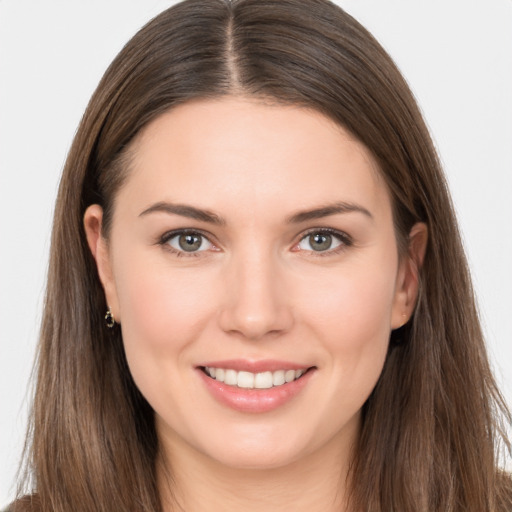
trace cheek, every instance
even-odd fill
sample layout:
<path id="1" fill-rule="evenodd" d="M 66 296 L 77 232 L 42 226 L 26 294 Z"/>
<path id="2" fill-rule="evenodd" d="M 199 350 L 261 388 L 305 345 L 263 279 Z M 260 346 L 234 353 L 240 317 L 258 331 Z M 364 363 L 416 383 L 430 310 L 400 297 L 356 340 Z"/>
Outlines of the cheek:
<path id="1" fill-rule="evenodd" d="M 139 258 L 135 256 L 125 260 L 120 259 L 117 266 L 116 284 L 119 300 L 124 343 L 128 355 L 137 352 L 139 356 L 150 355 L 155 358 L 174 355 L 195 339 L 202 328 L 206 317 L 206 313 L 211 307 L 211 300 L 205 292 L 212 287 L 206 286 L 204 273 L 191 271 L 179 272 L 174 271 L 161 262 L 148 263 L 148 258 L 143 255 Z"/>
<path id="2" fill-rule="evenodd" d="M 330 370 L 330 379 L 326 387 L 329 389 L 328 395 L 332 397 L 333 402 L 325 404 L 327 414 L 331 409 L 339 412 L 342 418 L 348 419 L 352 414 L 356 414 L 370 395 L 380 376 L 387 355 L 391 328 L 391 313 L 394 294 L 394 280 L 389 278 L 390 274 L 380 271 L 371 272 L 367 266 L 360 274 L 354 268 L 349 277 L 342 278 L 338 283 L 332 282 L 330 297 L 324 300 L 319 300 L 316 315 L 317 321 L 315 325 L 319 331 L 317 335 L 322 342 L 324 349 L 328 355 L 326 365 Z"/>
<path id="3" fill-rule="evenodd" d="M 391 329 L 391 315 L 395 289 L 396 261 L 392 258 L 380 260 L 380 265 L 353 265 L 336 274 L 331 273 L 328 279 L 317 282 L 314 293 L 310 293 L 307 308 L 305 302 L 301 309 L 307 317 L 312 336 L 320 340 L 326 355 L 324 364 L 331 369 L 331 395 L 336 397 L 339 408 L 350 412 L 359 409 L 371 392 L 379 377 L 387 354 Z"/>
<path id="4" fill-rule="evenodd" d="M 309 293 L 299 292 L 304 298 L 301 309 L 310 318 L 310 322 L 324 331 L 326 337 L 331 340 L 338 340 L 337 346 L 357 347 L 383 338 L 387 341 L 391 328 L 391 315 L 395 291 L 396 268 L 394 261 L 390 260 L 387 265 L 384 261 L 382 266 L 360 265 L 348 266 L 338 272 L 331 272 L 325 275 L 324 279 L 317 279 L 315 286 L 310 288 Z"/>
<path id="5" fill-rule="evenodd" d="M 120 310 L 124 349 L 131 374 L 138 388 L 156 411 L 174 410 L 174 416 L 179 416 L 183 404 L 173 390 L 183 388 L 183 369 L 189 369 L 194 362 L 192 358 L 194 343 L 205 329 L 205 325 L 211 317 L 211 298 L 204 293 L 212 286 L 205 286 L 205 276 L 198 272 L 175 272 L 160 261 L 149 264 L 147 256 L 138 258 L 133 253 L 130 258 L 118 260 L 116 282 Z"/>

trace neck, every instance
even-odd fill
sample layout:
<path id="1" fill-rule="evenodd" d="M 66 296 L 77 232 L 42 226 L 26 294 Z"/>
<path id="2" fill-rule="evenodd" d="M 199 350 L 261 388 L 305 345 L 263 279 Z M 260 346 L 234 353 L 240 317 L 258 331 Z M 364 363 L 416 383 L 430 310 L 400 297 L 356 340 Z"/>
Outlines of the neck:
<path id="1" fill-rule="evenodd" d="M 186 445 L 172 448 L 172 457 L 165 457 L 166 460 L 172 460 L 172 467 L 164 463 L 160 465 L 159 484 L 164 512 L 206 512 L 219 507 L 223 512 L 259 512 L 271 510 L 275 512 L 288 511 L 293 508 L 294 512 L 346 512 L 346 483 L 351 450 L 349 446 L 340 446 L 340 440 L 333 439 L 330 443 L 301 459 L 290 463 L 283 467 L 258 469 L 227 467 Z"/>

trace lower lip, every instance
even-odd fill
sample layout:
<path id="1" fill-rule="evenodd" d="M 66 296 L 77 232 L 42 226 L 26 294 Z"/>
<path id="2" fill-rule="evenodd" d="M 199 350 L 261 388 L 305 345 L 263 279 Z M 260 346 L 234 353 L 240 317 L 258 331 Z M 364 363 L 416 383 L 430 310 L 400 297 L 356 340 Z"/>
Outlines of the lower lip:
<path id="1" fill-rule="evenodd" d="M 201 369 L 197 369 L 200 375 L 209 391 L 220 403 L 240 412 L 261 413 L 272 411 L 286 404 L 299 394 L 302 389 L 306 386 L 315 370 L 311 369 L 298 379 L 292 382 L 266 389 L 248 389 L 231 386 L 207 376 Z"/>

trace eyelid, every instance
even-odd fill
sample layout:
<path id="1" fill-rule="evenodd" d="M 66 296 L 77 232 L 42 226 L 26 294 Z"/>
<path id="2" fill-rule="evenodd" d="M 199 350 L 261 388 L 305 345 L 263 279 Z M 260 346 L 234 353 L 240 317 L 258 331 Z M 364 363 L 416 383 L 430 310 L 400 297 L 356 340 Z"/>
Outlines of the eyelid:
<path id="1" fill-rule="evenodd" d="M 213 236 L 209 233 L 197 228 L 180 228 L 178 229 L 170 230 L 161 235 L 157 241 L 157 244 L 161 245 L 167 250 L 178 256 L 185 256 L 190 257 L 204 255 L 202 254 L 212 250 L 216 251 L 220 250 L 217 244 L 212 240 Z M 169 244 L 169 241 L 175 237 L 188 234 L 197 235 L 202 237 L 210 243 L 212 247 L 204 250 L 194 251 L 186 251 L 177 249 Z"/>
<path id="2" fill-rule="evenodd" d="M 324 256 L 336 254 L 353 245 L 353 238 L 345 232 L 337 229 L 326 227 L 314 227 L 308 229 L 300 234 L 300 238 L 293 244 L 292 251 L 297 252 L 306 252 L 315 256 Z M 157 243 L 176 255 L 181 256 L 199 256 L 212 250 L 216 252 L 220 250 L 219 245 L 213 241 L 213 235 L 198 228 L 181 228 L 172 230 L 166 232 L 158 238 Z M 328 234 L 336 238 L 341 242 L 339 246 L 325 251 L 318 251 L 298 249 L 298 245 L 307 237 L 314 233 L 323 234 Z M 208 249 L 199 251 L 191 251 L 189 252 L 172 247 L 168 242 L 174 237 L 188 234 L 194 234 L 205 238 L 210 243 L 212 247 Z"/>
<path id="3" fill-rule="evenodd" d="M 306 252 L 315 256 L 326 256 L 336 254 L 344 250 L 353 245 L 353 238 L 345 232 L 337 229 L 325 227 L 314 227 L 316 228 L 311 228 L 301 233 L 298 242 L 295 243 L 292 250 L 299 252 Z M 311 250 L 297 249 L 298 245 L 306 238 L 313 234 L 327 234 L 337 238 L 341 242 L 339 246 L 325 251 L 315 251 Z"/>

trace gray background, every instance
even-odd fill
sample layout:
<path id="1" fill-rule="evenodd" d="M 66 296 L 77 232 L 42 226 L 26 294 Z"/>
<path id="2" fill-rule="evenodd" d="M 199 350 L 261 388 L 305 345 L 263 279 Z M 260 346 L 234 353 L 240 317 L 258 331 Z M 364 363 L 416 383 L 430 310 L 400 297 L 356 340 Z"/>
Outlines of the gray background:
<path id="1" fill-rule="evenodd" d="M 22 446 L 28 406 L 27 388 L 32 365 L 42 303 L 52 211 L 58 180 L 72 137 L 88 99 L 110 61 L 139 26 L 174 2 L 150 0 L 0 0 L 0 405 L 0 507 L 12 497 L 14 477 Z M 509 404 L 512 400 L 512 1 L 430 0 L 339 0 L 340 4 L 374 33 L 398 63 L 415 92 L 440 151 L 451 187 L 473 273 L 492 361 Z"/>

